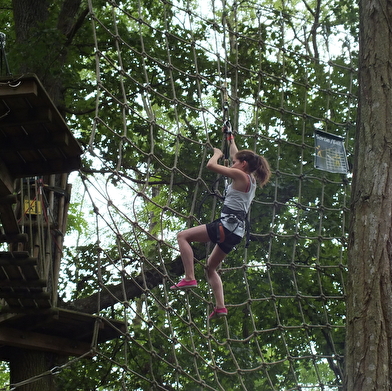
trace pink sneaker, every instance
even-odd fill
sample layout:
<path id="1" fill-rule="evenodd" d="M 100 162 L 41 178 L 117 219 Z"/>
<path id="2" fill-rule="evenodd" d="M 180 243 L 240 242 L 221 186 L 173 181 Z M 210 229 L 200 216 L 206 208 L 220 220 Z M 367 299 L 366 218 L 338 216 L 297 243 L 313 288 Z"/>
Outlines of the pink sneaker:
<path id="1" fill-rule="evenodd" d="M 228 312 L 226 308 L 215 308 L 211 314 L 210 313 L 209 318 L 210 320 L 224 316 L 228 316 L 227 315 Z"/>
<path id="2" fill-rule="evenodd" d="M 197 281 L 198 280 L 192 280 L 188 281 L 184 279 L 182 279 L 179 283 L 174 285 L 169 288 L 173 290 L 183 289 L 194 288 L 198 286 Z"/>

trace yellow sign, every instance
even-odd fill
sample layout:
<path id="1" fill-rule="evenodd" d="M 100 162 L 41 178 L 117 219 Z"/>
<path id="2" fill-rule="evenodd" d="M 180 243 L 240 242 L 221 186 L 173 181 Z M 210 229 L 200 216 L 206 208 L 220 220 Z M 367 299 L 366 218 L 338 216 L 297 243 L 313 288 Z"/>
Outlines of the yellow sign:
<path id="1" fill-rule="evenodd" d="M 38 215 L 42 213 L 42 209 L 41 202 L 37 200 L 30 200 L 26 198 L 24 200 L 24 214 L 31 214 Z"/>

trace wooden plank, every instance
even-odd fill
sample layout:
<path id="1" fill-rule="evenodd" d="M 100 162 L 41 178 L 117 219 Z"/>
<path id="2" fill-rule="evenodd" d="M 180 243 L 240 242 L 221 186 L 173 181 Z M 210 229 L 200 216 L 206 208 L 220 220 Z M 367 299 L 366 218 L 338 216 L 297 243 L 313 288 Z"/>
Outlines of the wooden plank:
<path id="1" fill-rule="evenodd" d="M 35 314 L 42 310 L 48 310 L 52 308 L 51 301 L 47 299 L 33 298 L 35 297 L 29 298 L 22 298 L 20 299 L 11 297 L 11 295 L 5 299 L 8 306 L 1 308 L 1 313 L 7 312 L 11 313 L 26 314 Z"/>
<path id="2" fill-rule="evenodd" d="M 38 83 L 33 79 L 28 79 L 26 80 L 17 80 L 14 82 L 10 82 L 7 84 L 2 83 L 0 89 L 0 98 L 5 99 L 3 98 L 21 97 L 19 96 L 27 97 L 31 96 L 32 97 L 38 97 Z"/>
<path id="3" fill-rule="evenodd" d="M 17 266 L 22 266 L 20 267 L 28 266 L 32 266 L 37 265 L 37 259 L 35 258 L 27 257 L 29 258 L 20 259 L 11 257 L 7 258 L 3 256 L 0 256 L 0 266 L 10 266 L 8 265 Z"/>
<path id="4" fill-rule="evenodd" d="M 46 281 L 40 279 L 36 267 L 37 263 L 37 259 L 30 257 L 28 252 L 24 251 L 18 252 L 0 252 L 0 297 L 5 299 L 10 308 L 15 308 L 34 309 L 51 307 L 50 297 L 48 293 L 42 290 L 46 285 Z"/>
<path id="5" fill-rule="evenodd" d="M 67 173 L 80 169 L 81 159 L 82 150 L 79 144 L 72 134 L 66 123 L 35 74 L 30 74 L 17 77 L 0 78 L 2 82 L 0 89 L 0 155 L 12 178 Z"/>
<path id="6" fill-rule="evenodd" d="M 1 309 L 1 312 L 7 311 L 13 313 L 24 313 L 22 314 L 31 313 L 35 313 L 38 311 L 44 310 L 52 308 L 51 301 L 47 299 L 25 298 L 20 299 L 16 298 L 10 296 L 6 298 L 7 307 Z"/>
<path id="7" fill-rule="evenodd" d="M 21 234 L 14 234 L 10 235 L 4 234 L 0 234 L 0 243 L 5 243 L 3 242 L 10 243 L 27 243 L 28 241 L 28 235 L 24 233 L 19 233 Z"/>
<path id="8" fill-rule="evenodd" d="M 40 175 L 48 175 L 53 174 L 68 173 L 72 171 L 76 170 L 80 168 L 80 158 L 56 159 L 46 160 L 41 158 L 39 159 L 31 159 L 27 158 L 28 163 L 23 163 L 24 158 L 26 158 L 26 152 L 21 152 L 22 158 L 21 160 L 13 162 L 18 165 L 13 170 L 15 177 L 24 177 Z"/>
<path id="9" fill-rule="evenodd" d="M 92 355 L 92 353 L 90 353 L 91 347 L 89 343 L 81 342 L 71 338 L 57 337 L 58 336 L 47 335 L 35 332 L 13 329 L 15 328 L 0 327 L 0 343 L 9 346 L 38 350 L 69 356 L 80 356 L 85 354 Z"/>
<path id="10" fill-rule="evenodd" d="M 27 252 L 16 252 L 4 251 L 0 251 L 0 259 L 7 259 L 14 258 L 14 255 L 12 254 L 18 253 L 18 254 L 22 253 L 26 255 L 24 257 L 29 257 L 29 253 Z M 20 255 L 17 257 L 22 258 L 22 256 Z"/>
<path id="11" fill-rule="evenodd" d="M 53 126 L 49 126 L 41 121 L 34 121 L 32 118 L 29 123 L 24 124 L 23 128 L 19 128 L 13 125 L 5 126 L 0 121 L 0 127 L 1 131 L 0 136 L 0 151 L 2 156 L 5 153 L 17 150 L 36 149 L 50 149 L 50 143 L 54 144 L 51 146 L 66 151 L 70 139 L 68 134 L 61 132 Z"/>
<path id="12" fill-rule="evenodd" d="M 33 124 L 50 123 L 53 117 L 52 112 L 49 107 L 37 107 L 33 109 L 29 107 L 22 108 L 18 108 L 17 112 L 12 111 L 7 115 L 1 118 L 0 125 L 1 128 L 5 129 L 0 136 L 0 140 L 3 142 L 8 134 L 7 129 L 11 126 L 29 126 Z"/>
<path id="13" fill-rule="evenodd" d="M 19 234 L 20 232 L 19 226 L 16 219 L 14 211 L 12 205 L 8 205 L 0 204 L 0 218 L 1 224 L 6 235 L 14 236 Z"/>
<path id="14" fill-rule="evenodd" d="M 57 135 L 41 133 L 36 135 L 32 135 L 16 136 L 11 139 L 1 141 L 0 152 L 3 157 L 5 153 L 10 154 L 15 151 L 28 151 L 35 148 L 43 151 L 44 157 L 48 155 L 47 151 L 50 151 L 53 156 L 57 148 L 59 150 L 63 146 L 66 139 L 65 135 Z M 61 156 L 60 153 L 56 153 L 57 156 Z"/>
<path id="15" fill-rule="evenodd" d="M 6 300 L 7 303 L 9 307 L 18 308 L 18 309 L 21 308 L 21 304 L 18 299 L 14 299 L 10 298 Z"/>
<path id="16" fill-rule="evenodd" d="M 19 299 L 19 300 L 32 298 L 30 297 L 33 296 L 34 300 L 43 300 L 46 302 L 49 298 L 49 294 L 46 292 L 39 292 L 32 294 L 28 289 L 24 290 L 19 290 L 18 288 L 18 291 L 6 292 L 2 290 L 0 290 L 0 297 L 5 299 L 7 300 L 8 298 L 15 299 Z"/>
<path id="17" fill-rule="evenodd" d="M 9 279 L 16 280 L 23 280 L 23 276 L 18 266 L 17 265 L 13 265 L 7 264 L 9 265 L 2 265 L 1 267 L 8 277 Z"/>
<path id="18" fill-rule="evenodd" d="M 8 280 L 8 277 L 2 269 L 0 266 L 0 281 L 7 280 Z"/>
<path id="19" fill-rule="evenodd" d="M 25 330 L 37 333 L 54 335 L 58 337 L 91 343 L 94 336 L 95 327 L 98 326 L 99 330 L 97 338 L 98 343 L 117 338 L 123 334 L 126 330 L 124 322 L 112 319 L 107 319 L 94 315 L 52 307 L 43 309 L 20 308 L 4 307 L 0 314 L 0 328 L 5 327 L 14 329 Z"/>
<path id="20" fill-rule="evenodd" d="M 37 268 L 35 265 L 24 265 L 20 268 L 23 276 L 27 283 L 30 283 L 30 286 L 35 286 L 35 284 L 39 281 L 43 281 L 44 283 L 44 280 L 40 280 L 40 279 Z M 46 282 L 45 285 L 41 285 L 46 287 Z"/>
<path id="21" fill-rule="evenodd" d="M 15 236 L 20 233 L 19 226 L 17 222 L 13 207 L 13 204 L 17 203 L 16 195 L 9 193 L 7 194 L 2 194 L 0 198 L 0 220 L 5 234 L 11 236 Z"/>
<path id="22" fill-rule="evenodd" d="M 43 288 L 47 286 L 47 282 L 46 281 L 42 279 L 30 280 L 16 280 L 0 279 L 0 288 L 27 288 L 31 291 L 32 288 Z"/>
<path id="23" fill-rule="evenodd" d="M 22 307 L 25 309 L 34 309 L 38 310 L 39 307 L 33 297 L 30 297 L 30 294 L 29 297 L 25 297 L 21 299 L 19 299 L 20 305 Z M 7 298 L 6 301 L 8 302 Z M 14 299 L 14 297 L 11 298 Z"/>
<path id="24" fill-rule="evenodd" d="M 11 175 L 11 173 L 8 169 L 8 168 L 0 156 L 0 197 L 3 197 L 13 193 L 14 189 L 14 185 L 15 177 Z"/>
<path id="25" fill-rule="evenodd" d="M 37 306 L 40 310 L 43 309 L 47 309 L 52 308 L 52 304 L 51 300 L 47 299 L 37 299 L 35 298 L 34 300 Z"/>
<path id="26" fill-rule="evenodd" d="M 43 292 L 41 287 L 38 291 L 33 290 L 36 288 L 27 288 L 25 289 L 21 288 L 17 288 L 8 290 L 8 288 L 0 288 L 0 297 L 6 300 L 7 304 L 11 307 L 21 307 L 27 310 L 30 309 L 51 308 L 51 302 L 49 298 L 49 294 L 47 292 Z"/>
<path id="27" fill-rule="evenodd" d="M 96 315 L 87 314 L 70 310 L 58 309 L 59 311 L 58 316 L 60 321 L 64 323 L 64 325 L 69 325 L 70 329 L 74 329 L 79 324 L 78 330 L 80 330 L 79 338 L 88 339 L 92 337 L 93 329 L 97 320 L 99 321 L 99 325 L 98 342 L 101 342 L 117 338 L 125 332 L 125 325 L 122 321 L 111 319 L 111 320 L 96 316 Z"/>
<path id="28" fill-rule="evenodd" d="M 27 251 L 12 251 L 12 254 L 14 258 L 19 259 L 25 259 L 30 257 L 30 253 Z"/>

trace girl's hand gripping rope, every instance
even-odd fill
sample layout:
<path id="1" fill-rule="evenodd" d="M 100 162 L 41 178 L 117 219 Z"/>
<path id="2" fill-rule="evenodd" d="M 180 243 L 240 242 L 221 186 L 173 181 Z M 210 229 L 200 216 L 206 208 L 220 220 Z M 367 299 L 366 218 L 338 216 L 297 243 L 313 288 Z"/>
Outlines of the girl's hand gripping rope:
<path id="1" fill-rule="evenodd" d="M 214 153 L 214 157 L 218 158 L 216 159 L 218 160 L 222 157 L 224 157 L 224 155 L 222 151 L 218 148 L 213 148 Z"/>

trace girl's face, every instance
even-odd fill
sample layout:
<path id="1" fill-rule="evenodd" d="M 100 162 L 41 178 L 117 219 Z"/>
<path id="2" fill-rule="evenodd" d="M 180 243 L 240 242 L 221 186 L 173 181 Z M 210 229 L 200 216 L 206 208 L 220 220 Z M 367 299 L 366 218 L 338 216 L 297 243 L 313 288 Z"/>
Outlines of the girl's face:
<path id="1" fill-rule="evenodd" d="M 246 162 L 245 161 L 241 161 L 236 158 L 235 157 L 232 161 L 231 167 L 234 168 L 240 169 L 240 170 L 244 171 L 244 167 Z"/>

